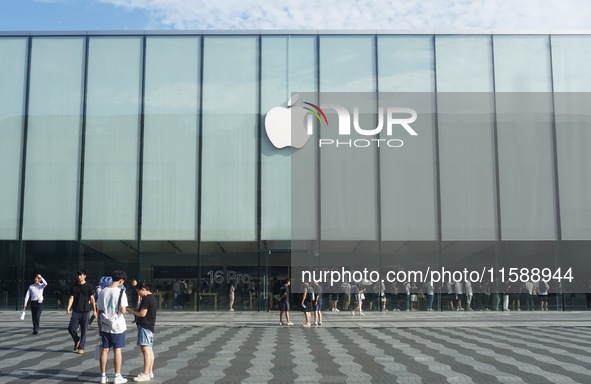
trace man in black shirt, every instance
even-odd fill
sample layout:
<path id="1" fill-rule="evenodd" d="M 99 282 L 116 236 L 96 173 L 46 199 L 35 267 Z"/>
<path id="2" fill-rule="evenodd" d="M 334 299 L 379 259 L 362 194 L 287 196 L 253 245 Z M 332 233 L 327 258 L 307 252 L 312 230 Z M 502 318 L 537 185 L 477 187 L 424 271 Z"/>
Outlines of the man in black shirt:
<path id="1" fill-rule="evenodd" d="M 150 285 L 142 282 L 138 282 L 135 289 L 140 299 L 140 304 L 138 309 L 132 308 L 128 309 L 128 312 L 136 316 L 136 324 L 138 328 L 138 332 L 137 343 L 140 347 L 144 357 L 144 365 L 143 372 L 133 379 L 138 382 L 148 381 L 154 377 L 153 373 L 154 355 L 153 351 L 154 333 L 157 309 L 158 304 L 156 299 L 152 294 Z"/>
<path id="2" fill-rule="evenodd" d="M 92 308 L 95 318 L 97 314 L 94 293 L 94 289 L 92 285 L 86 281 L 86 272 L 80 269 L 77 273 L 77 281 L 71 288 L 66 314 L 70 319 L 68 330 L 74 342 L 74 351 L 80 354 L 84 353 L 90 310 Z M 77 333 L 80 327 L 80 337 Z"/>

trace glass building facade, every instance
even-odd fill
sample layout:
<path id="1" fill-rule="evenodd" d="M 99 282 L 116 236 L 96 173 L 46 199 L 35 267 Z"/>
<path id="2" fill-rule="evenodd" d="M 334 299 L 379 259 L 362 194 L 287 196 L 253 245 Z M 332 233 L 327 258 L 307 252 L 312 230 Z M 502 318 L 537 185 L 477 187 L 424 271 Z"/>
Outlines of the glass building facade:
<path id="1" fill-rule="evenodd" d="M 188 32 L 120 33 L 0 33 L 0 309 L 20 308 L 25 289 L 38 271 L 48 280 L 47 303 L 59 306 L 78 269 L 87 269 L 91 282 L 117 268 L 155 284 L 162 308 L 184 307 L 199 310 L 226 310 L 228 281 L 238 281 L 236 309 L 266 310 L 272 307 L 269 290 L 274 278 L 290 277 L 292 252 L 312 252 L 329 258 L 346 249 L 363 255 L 363 260 L 384 270 L 403 264 L 407 267 L 485 265 L 500 267 L 510 262 L 529 268 L 571 268 L 578 285 L 551 282 L 550 309 L 587 309 L 590 298 L 591 254 L 591 109 L 591 34 L 401 34 L 385 32 Z M 348 159 L 307 146 L 300 150 L 274 148 L 264 130 L 265 115 L 271 108 L 285 104 L 293 92 L 389 92 L 430 95 L 426 107 L 432 117 L 415 122 L 424 139 L 407 151 L 370 149 Z M 294 175 L 293 160 L 307 151 L 315 160 L 312 171 Z M 295 192 L 294 182 L 305 179 L 313 188 Z M 479 108 L 478 119 L 454 112 Z M 347 169 L 334 172 L 333 162 L 349 161 Z M 294 229 L 294 216 L 309 218 L 301 228 Z M 182 292 L 174 292 L 177 279 L 183 280 Z M 344 200 L 333 197 L 354 190 Z"/>

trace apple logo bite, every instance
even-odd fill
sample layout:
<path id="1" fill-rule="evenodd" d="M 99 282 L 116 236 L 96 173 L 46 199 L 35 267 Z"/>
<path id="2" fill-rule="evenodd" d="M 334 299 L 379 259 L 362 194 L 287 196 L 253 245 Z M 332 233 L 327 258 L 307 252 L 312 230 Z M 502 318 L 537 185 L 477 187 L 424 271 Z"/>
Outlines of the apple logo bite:
<path id="1" fill-rule="evenodd" d="M 268 138 L 275 147 L 279 149 L 286 147 L 301 148 L 306 144 L 310 137 L 312 131 L 307 129 L 306 125 L 311 125 L 311 117 L 309 113 L 314 114 L 322 126 L 323 122 L 320 118 L 321 114 L 327 124 L 328 123 L 325 115 L 321 109 L 315 105 L 310 103 L 305 102 L 301 103 L 311 107 L 296 106 L 300 95 L 296 94 L 287 101 L 287 108 L 283 107 L 277 107 L 270 109 L 265 118 L 265 128 Z M 307 123 L 304 121 L 308 116 Z"/>

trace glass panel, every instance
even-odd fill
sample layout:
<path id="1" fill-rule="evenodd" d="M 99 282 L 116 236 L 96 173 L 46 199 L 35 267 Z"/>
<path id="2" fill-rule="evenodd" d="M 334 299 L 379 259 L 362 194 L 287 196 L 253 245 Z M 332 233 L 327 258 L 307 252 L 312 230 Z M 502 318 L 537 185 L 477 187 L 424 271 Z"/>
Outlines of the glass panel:
<path id="1" fill-rule="evenodd" d="M 565 309 L 570 310 L 591 310 L 591 264 L 589 258 L 589 250 L 591 246 L 591 241 L 561 241 L 561 275 L 568 275 L 570 270 L 573 280 L 565 279 L 562 283 L 564 295 Z"/>
<path id="2" fill-rule="evenodd" d="M 435 87 L 434 80 L 433 38 L 429 36 L 378 36 L 378 83 L 380 92 L 400 92 L 395 98 L 394 105 L 414 108 L 420 117 L 412 125 L 419 135 L 404 140 L 404 146 L 396 150 L 380 150 L 382 239 L 386 241 L 391 240 L 437 240 L 437 228 L 434 143 L 434 97 L 432 93 Z"/>
<path id="3" fill-rule="evenodd" d="M 239 311 L 260 310 L 268 310 L 268 300 L 266 287 L 269 281 L 264 269 L 260 267 L 258 250 L 256 242 L 206 242 L 201 244 L 201 272 L 199 282 L 199 301 L 198 305 L 200 310 L 220 310 L 227 311 L 231 309 Z M 230 288 L 233 284 L 234 288 L 233 303 Z"/>
<path id="4" fill-rule="evenodd" d="M 588 63 L 585 59 L 591 52 L 591 36 L 552 36 L 553 74 L 555 93 L 556 127 L 559 182 L 562 237 L 565 240 L 591 240 L 591 183 L 588 176 L 588 171 L 591 164 L 591 154 L 588 150 L 588 144 L 591 140 L 591 132 L 589 128 L 591 121 L 591 114 L 588 107 L 591 100 L 591 74 Z"/>
<path id="5" fill-rule="evenodd" d="M 326 240 L 377 240 L 377 178 L 376 155 L 377 147 L 365 148 L 358 148 L 354 146 L 327 146 L 321 148 L 320 154 L 321 222 L 321 239 Z M 325 94 L 320 96 L 321 107 L 326 103 L 343 105 L 350 110 L 360 102 L 371 103 L 367 96 L 374 96 L 369 92 L 375 92 L 375 38 L 371 36 L 320 36 L 320 91 Z M 320 138 L 334 139 L 339 119 L 333 108 L 326 111 L 329 124 L 320 131 Z M 373 124 L 376 116 L 372 114 L 377 108 L 365 112 L 365 123 Z M 356 133 L 350 139 L 362 138 Z M 348 94 L 353 92 L 366 92 L 364 93 Z M 332 97 L 325 93 L 331 91 Z M 342 137 L 344 142 L 350 138 Z"/>
<path id="6" fill-rule="evenodd" d="M 152 282 L 155 294 L 159 304 L 159 308 L 168 309 L 182 306 L 185 310 L 197 308 L 199 268 L 198 245 L 197 241 L 141 241 L 140 271 L 137 275 L 140 280 Z"/>
<path id="7" fill-rule="evenodd" d="M 549 42 L 547 36 L 494 36 L 495 60 L 495 75 L 497 95 L 497 113 L 501 216 L 501 226 L 502 238 L 507 240 L 532 239 L 556 239 L 555 196 L 554 192 L 552 142 L 552 119 L 553 121 L 549 57 Z"/>
<path id="8" fill-rule="evenodd" d="M 493 132 L 494 125 L 494 100 L 492 92 L 492 49 L 490 37 L 472 36 L 465 37 L 437 36 L 436 41 L 438 105 L 439 147 L 442 240 L 494 240 L 496 236 L 495 183 L 494 185 L 495 172 Z"/>
<path id="9" fill-rule="evenodd" d="M 202 199 L 201 236 L 202 240 L 256 240 L 257 170 L 258 76 L 258 54 L 256 37 L 205 37 L 204 48 L 203 108 Z"/>
<path id="10" fill-rule="evenodd" d="M 141 85 L 142 39 L 134 37 L 91 37 L 89 45 L 87 117 L 83 217 L 82 239 L 102 240 L 113 239 L 119 240 L 133 239 L 137 237 L 138 148 L 139 142 L 139 121 Z"/>
<path id="11" fill-rule="evenodd" d="M 435 88 L 435 74 L 434 67 L 435 63 L 433 55 L 433 36 L 378 36 L 378 62 L 379 66 L 378 71 L 379 77 L 378 82 L 379 92 L 434 92 Z"/>
<path id="12" fill-rule="evenodd" d="M 20 213 L 20 184 L 22 140 L 26 73 L 27 64 L 27 38 L 0 38 L 0 181 L 0 197 L 0 239 L 17 239 L 19 235 L 18 222 Z"/>
<path id="13" fill-rule="evenodd" d="M 496 278 L 497 282 L 496 286 L 500 301 L 494 310 L 516 310 L 519 306 L 523 310 L 562 310 L 562 283 L 553 278 L 558 266 L 556 258 L 556 241 L 503 241 L 501 245 L 501 269 L 497 270 Z M 520 293 L 524 294 L 525 303 L 521 303 Z M 533 296 L 529 293 L 533 287 Z"/>
<path id="14" fill-rule="evenodd" d="M 300 149 L 285 148 L 277 149 L 271 142 L 266 130 L 273 132 L 274 127 L 265 127 L 265 116 L 274 108 L 285 108 L 292 93 L 315 92 L 317 73 L 316 37 L 304 36 L 270 36 L 262 38 L 262 63 L 261 74 L 262 124 L 263 128 L 261 142 L 262 149 L 261 222 L 261 238 L 270 240 L 311 239 L 316 237 L 317 224 L 316 215 L 316 174 L 316 147 L 309 144 Z M 292 164 L 297 163 L 302 156 L 313 160 L 305 163 L 305 172 L 298 173 L 297 186 L 307 186 L 302 188 L 292 185 Z M 302 209 L 293 213 L 302 219 L 293 219 L 306 224 L 292 228 L 292 200 L 299 199 L 307 203 L 299 205 Z M 298 188 L 298 195 L 292 196 L 293 187 Z M 311 138 L 308 143 L 316 141 Z"/>
<path id="15" fill-rule="evenodd" d="M 22 309 L 24 293 L 22 297 L 18 290 L 25 285 L 20 279 L 20 275 L 22 268 L 19 258 L 19 241 L 6 241 L 2 240 L 0 243 L 0 261 L 2 264 L 2 268 L 0 268 L 0 309 Z M 34 277 L 25 276 L 25 282 Z"/>
<path id="16" fill-rule="evenodd" d="M 554 87 L 554 92 L 591 92 L 591 72 L 588 65 L 591 61 L 591 36 L 561 35 L 563 36 L 551 36 L 552 52 L 552 63 Z"/>
<path id="17" fill-rule="evenodd" d="M 32 44 L 27 149 L 23 235 L 23 239 L 41 239 L 72 240 L 77 239 L 79 180 L 80 146 L 83 80 L 84 72 L 84 38 L 34 38 Z"/>
<path id="18" fill-rule="evenodd" d="M 148 37 L 146 50 L 145 101 L 142 218 L 142 240 L 193 240 L 197 238 L 197 169 L 199 85 L 199 39 L 192 37 Z"/>
<path id="19" fill-rule="evenodd" d="M 70 288 L 76 277 L 76 271 L 85 268 L 80 262 L 79 245 L 78 241 L 25 241 L 23 244 L 25 257 L 24 274 L 25 281 L 24 288 L 26 289 L 33 281 L 35 274 L 39 273 L 44 277 L 48 284 L 44 291 L 44 305 L 45 309 L 66 308 L 68 301 Z M 88 279 L 96 279 L 95 270 L 88 269 Z"/>

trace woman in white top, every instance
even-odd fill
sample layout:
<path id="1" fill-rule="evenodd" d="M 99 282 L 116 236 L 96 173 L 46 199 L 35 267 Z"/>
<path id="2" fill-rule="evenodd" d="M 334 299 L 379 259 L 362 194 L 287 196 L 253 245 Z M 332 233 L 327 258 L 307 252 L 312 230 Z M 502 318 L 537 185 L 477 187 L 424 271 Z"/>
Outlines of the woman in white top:
<path id="1" fill-rule="evenodd" d="M 43 291 L 47 284 L 43 277 L 39 274 L 37 274 L 34 279 L 34 283 L 30 285 L 26 293 L 24 300 L 24 305 L 23 310 L 26 310 L 27 304 L 30 298 L 31 304 L 31 311 L 33 327 L 33 334 L 38 334 L 40 320 L 41 314 L 43 310 Z"/>

